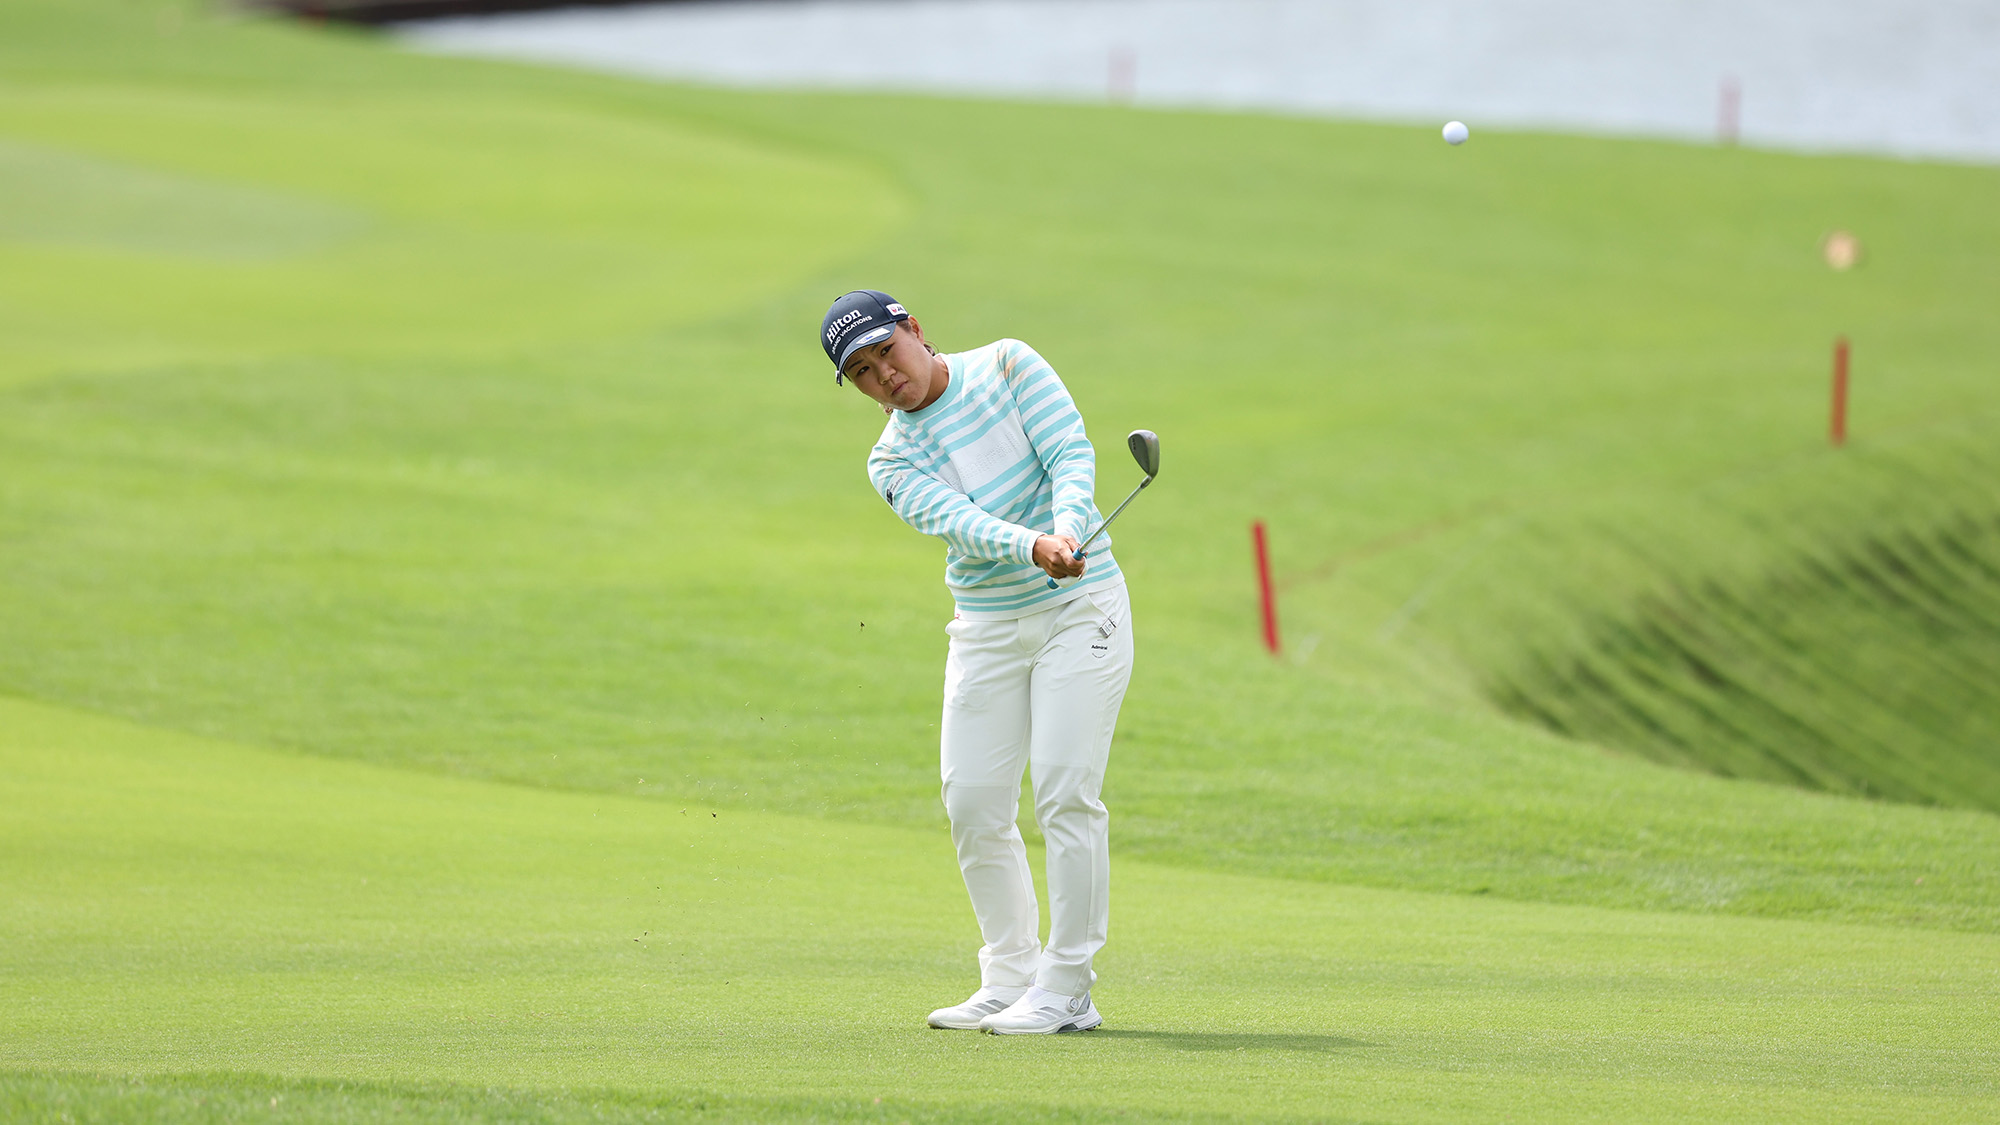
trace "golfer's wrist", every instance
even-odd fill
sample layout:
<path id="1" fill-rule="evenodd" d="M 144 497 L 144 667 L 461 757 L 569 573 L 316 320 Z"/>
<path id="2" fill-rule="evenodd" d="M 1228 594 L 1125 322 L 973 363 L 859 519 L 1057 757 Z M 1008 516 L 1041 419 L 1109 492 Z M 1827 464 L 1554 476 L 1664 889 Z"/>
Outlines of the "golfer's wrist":
<path id="1" fill-rule="evenodd" d="M 1047 534 L 1023 526 L 1019 543 L 1020 559 L 1031 565 L 1040 565 L 1039 552 L 1041 539 Z"/>

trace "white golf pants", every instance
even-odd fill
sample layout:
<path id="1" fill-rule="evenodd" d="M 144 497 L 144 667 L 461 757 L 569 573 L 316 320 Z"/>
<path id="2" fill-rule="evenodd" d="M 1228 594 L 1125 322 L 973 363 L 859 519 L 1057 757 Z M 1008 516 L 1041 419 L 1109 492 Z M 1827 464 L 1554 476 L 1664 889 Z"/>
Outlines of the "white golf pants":
<path id="1" fill-rule="evenodd" d="M 941 738 L 942 794 L 964 879 L 980 929 L 982 984 L 1017 988 L 1034 984 L 1059 993 L 1082 997 L 1096 980 L 1090 962 L 1108 937 L 1108 812 L 1099 797 L 1116 721 L 1132 670 L 1133 644 L 1126 588 L 1120 583 L 1034 615 L 1007 621 L 954 620 L 946 629 L 950 637 Z M 1036 818 L 1045 839 L 1051 928 L 1045 949 L 1039 939 L 1039 907 L 1017 818 L 1023 766 L 1030 767 Z"/>

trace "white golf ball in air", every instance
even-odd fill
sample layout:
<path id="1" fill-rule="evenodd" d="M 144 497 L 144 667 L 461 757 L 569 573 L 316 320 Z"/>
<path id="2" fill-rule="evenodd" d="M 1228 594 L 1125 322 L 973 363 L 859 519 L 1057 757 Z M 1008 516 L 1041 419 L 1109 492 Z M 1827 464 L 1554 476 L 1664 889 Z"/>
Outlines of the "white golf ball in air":
<path id="1" fill-rule="evenodd" d="M 1451 121 L 1444 126 L 1442 132 L 1443 137 L 1449 144 L 1458 145 L 1466 141 L 1469 135 L 1469 130 L 1464 123 L 1457 121 Z"/>

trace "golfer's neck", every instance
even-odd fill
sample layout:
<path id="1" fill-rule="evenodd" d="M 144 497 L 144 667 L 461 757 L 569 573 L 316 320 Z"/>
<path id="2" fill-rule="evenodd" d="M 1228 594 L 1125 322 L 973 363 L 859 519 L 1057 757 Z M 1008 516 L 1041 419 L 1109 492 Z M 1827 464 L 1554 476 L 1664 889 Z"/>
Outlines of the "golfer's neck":
<path id="1" fill-rule="evenodd" d="M 920 411 L 934 404 L 945 392 L 948 386 L 950 375 L 949 365 L 942 356 L 933 356 L 933 378 L 930 393 L 916 410 Z"/>

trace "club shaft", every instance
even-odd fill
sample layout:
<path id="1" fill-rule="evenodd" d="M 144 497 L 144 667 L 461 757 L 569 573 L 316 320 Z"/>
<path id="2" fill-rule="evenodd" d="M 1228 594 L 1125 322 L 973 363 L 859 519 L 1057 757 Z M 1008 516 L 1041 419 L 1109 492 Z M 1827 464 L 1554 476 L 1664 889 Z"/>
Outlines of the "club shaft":
<path id="1" fill-rule="evenodd" d="M 1155 479 L 1149 475 L 1143 479 L 1112 513 L 1079 547 L 1073 557 L 1080 559 L 1084 557 L 1090 544 L 1108 528 L 1140 493 Z M 1061 589 L 1060 585 L 1055 578 L 1049 577 L 1047 584 L 1050 589 Z"/>
<path id="2" fill-rule="evenodd" d="M 1098 528 L 1079 547 L 1075 555 L 1081 556 L 1091 543 L 1108 528 L 1140 493 L 1152 482 L 1153 478 L 1149 476 L 1143 479 L 1128 496 Z"/>

